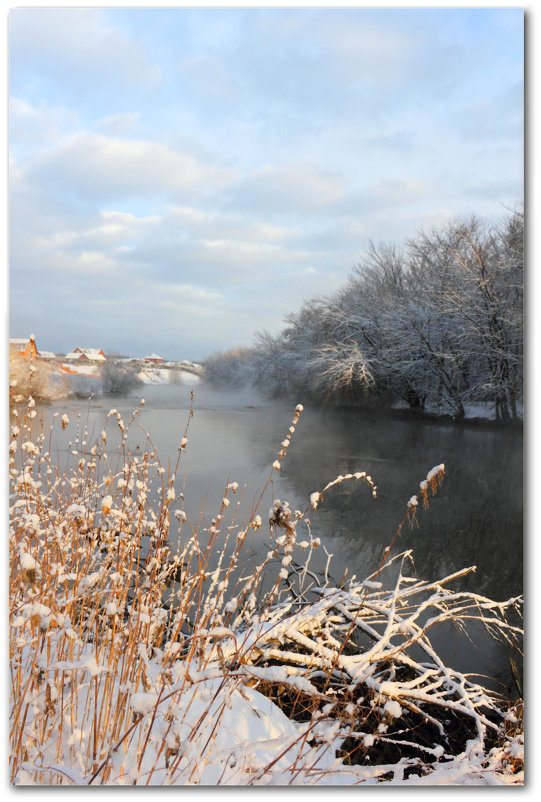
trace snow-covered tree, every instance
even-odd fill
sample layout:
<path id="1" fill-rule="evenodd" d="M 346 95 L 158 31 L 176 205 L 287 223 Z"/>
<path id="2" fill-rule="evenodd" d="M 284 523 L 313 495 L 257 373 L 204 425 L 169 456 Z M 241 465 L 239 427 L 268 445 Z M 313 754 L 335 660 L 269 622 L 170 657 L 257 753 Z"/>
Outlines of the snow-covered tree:
<path id="1" fill-rule="evenodd" d="M 404 400 L 412 407 L 443 412 L 462 419 L 467 402 L 493 403 L 495 418 L 505 420 L 517 418 L 522 397 L 523 327 L 523 215 L 514 211 L 498 225 L 488 226 L 475 218 L 450 223 L 432 231 L 418 233 L 401 252 L 391 245 L 371 245 L 364 259 L 353 270 L 345 286 L 331 296 L 306 302 L 298 312 L 287 315 L 283 331 L 275 336 L 266 332 L 260 333 L 250 357 L 254 382 L 261 390 L 282 396 L 300 392 L 333 401 L 351 400 L 359 402 L 373 396 L 390 402 Z M 228 355 L 216 355 L 213 360 L 227 372 Z"/>

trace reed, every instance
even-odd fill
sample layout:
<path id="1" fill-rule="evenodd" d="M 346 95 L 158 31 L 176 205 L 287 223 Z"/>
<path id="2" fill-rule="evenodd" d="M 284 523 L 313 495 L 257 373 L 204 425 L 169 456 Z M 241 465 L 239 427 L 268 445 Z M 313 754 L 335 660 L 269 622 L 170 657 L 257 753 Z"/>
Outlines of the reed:
<path id="1" fill-rule="evenodd" d="M 513 784 L 523 782 L 521 708 L 443 663 L 430 642 L 432 628 L 450 623 L 464 627 L 475 621 L 512 646 L 520 644 L 520 597 L 501 603 L 451 588 L 454 581 L 472 568 L 434 582 L 413 577 L 411 552 L 392 553 L 402 526 L 410 524 L 443 480 L 444 465 L 434 467 L 406 505 L 404 517 L 375 569 L 362 581 L 352 578 L 333 586 L 329 579 L 330 554 L 311 531 L 309 518 L 338 483 L 359 481 L 371 495 L 378 495 L 374 480 L 363 472 L 338 477 L 311 495 L 304 510 L 292 510 L 287 502 L 272 498 L 272 479 L 286 457 L 303 407 L 298 404 L 261 493 L 241 521 L 242 487 L 227 479 L 212 521 L 187 519 L 177 477 L 189 439 L 191 408 L 174 465 L 163 466 L 148 432 L 144 449 L 132 452 L 128 433 L 139 425 L 139 406 L 126 422 L 115 408 L 108 412 L 102 433 L 91 438 L 84 416 L 57 415 L 49 433 L 37 426 L 34 400 L 12 409 L 10 452 L 10 782 L 42 785 L 313 784 L 429 781 L 438 771 L 459 772 L 467 765 L 472 777 L 492 776 Z M 53 450 L 56 426 L 71 437 L 66 459 Z M 268 545 L 255 562 L 246 551 L 264 532 Z M 312 562 L 316 548 L 327 557 L 324 570 L 315 571 Z M 106 448 L 113 435 L 120 441 L 110 454 Z"/>

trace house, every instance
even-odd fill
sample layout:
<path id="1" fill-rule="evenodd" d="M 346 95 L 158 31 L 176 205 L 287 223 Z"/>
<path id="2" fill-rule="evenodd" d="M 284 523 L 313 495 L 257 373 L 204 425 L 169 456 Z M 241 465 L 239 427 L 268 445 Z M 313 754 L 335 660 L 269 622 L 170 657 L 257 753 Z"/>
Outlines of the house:
<path id="1" fill-rule="evenodd" d="M 48 360 L 56 360 L 57 358 L 56 354 L 52 352 L 40 350 L 38 353 L 38 357 L 41 359 Z"/>
<path id="2" fill-rule="evenodd" d="M 152 353 L 145 357 L 144 356 L 144 361 L 147 362 L 158 365 L 163 363 L 163 358 L 156 354 Z"/>
<path id="3" fill-rule="evenodd" d="M 22 355 L 25 359 L 32 360 L 37 359 L 38 353 L 34 335 L 32 334 L 27 338 L 13 338 L 9 340 L 9 345 L 10 353 L 17 353 Z"/>
<path id="4" fill-rule="evenodd" d="M 70 360 L 79 360 L 85 362 L 106 362 L 106 357 L 102 349 L 88 348 L 83 348 L 77 347 L 70 353 L 66 354 L 65 359 Z"/>

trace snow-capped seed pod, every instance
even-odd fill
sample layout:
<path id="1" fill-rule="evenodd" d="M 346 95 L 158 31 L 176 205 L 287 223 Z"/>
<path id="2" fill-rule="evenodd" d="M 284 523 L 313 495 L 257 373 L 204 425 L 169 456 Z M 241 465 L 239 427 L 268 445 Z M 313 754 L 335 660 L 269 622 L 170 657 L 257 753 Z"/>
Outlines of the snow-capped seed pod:
<path id="1" fill-rule="evenodd" d="M 23 577 L 30 585 L 35 592 L 38 588 L 37 584 L 38 574 L 38 566 L 34 558 L 28 552 L 22 552 L 20 555 L 19 560 L 22 570 Z"/>
<path id="2" fill-rule="evenodd" d="M 69 424 L 69 419 L 68 414 L 64 413 L 61 418 L 61 426 L 64 431 L 68 426 Z"/>
<path id="3" fill-rule="evenodd" d="M 282 502 L 277 498 L 269 511 L 269 522 L 271 526 L 275 525 L 279 527 L 290 528 L 291 526 L 291 510 L 288 502 Z"/>
<path id="4" fill-rule="evenodd" d="M 396 719 L 400 718 L 402 715 L 402 709 L 400 705 L 397 701 L 392 699 L 388 699 L 384 706 L 383 711 L 385 718 L 388 723 L 392 723 Z"/>
<path id="5" fill-rule="evenodd" d="M 441 486 L 445 470 L 445 466 L 443 463 L 432 468 L 428 473 L 426 479 L 421 482 L 420 485 L 421 495 L 423 499 L 423 505 L 425 509 L 428 507 L 428 489 L 430 488 L 434 496 L 437 492 L 437 489 Z"/>

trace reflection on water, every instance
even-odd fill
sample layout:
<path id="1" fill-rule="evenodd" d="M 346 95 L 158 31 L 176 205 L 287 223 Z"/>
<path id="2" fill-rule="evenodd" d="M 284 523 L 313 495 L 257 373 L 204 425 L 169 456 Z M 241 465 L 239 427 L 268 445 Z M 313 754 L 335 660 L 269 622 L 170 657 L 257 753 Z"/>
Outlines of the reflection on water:
<path id="1" fill-rule="evenodd" d="M 443 486 L 426 511 L 419 511 L 417 527 L 403 529 L 394 550 L 412 549 L 417 575 L 431 581 L 473 564 L 478 570 L 453 585 L 500 600 L 522 593 L 522 434 L 518 430 L 454 425 L 426 421 L 380 417 L 358 410 L 304 409 L 280 473 L 274 472 L 261 514 L 264 519 L 273 497 L 288 501 L 293 509 L 307 509 L 310 494 L 340 474 L 367 471 L 379 487 L 376 500 L 362 482 L 344 482 L 330 490 L 317 511 L 310 514 L 312 532 L 333 552 L 333 573 L 338 579 L 346 568 L 361 578 L 374 571 L 403 514 L 408 500 L 432 467 L 445 462 L 446 472 Z M 245 487 L 235 517 L 241 525 L 256 503 L 288 429 L 295 405 L 260 398 L 255 392 L 217 392 L 202 384 L 195 388 L 194 415 L 189 424 L 188 445 L 177 472 L 177 487 L 185 492 L 184 509 L 190 520 L 210 520 L 218 511 L 228 480 Z M 108 409 L 115 406 L 127 422 L 142 394 L 146 400 L 129 438 L 131 449 L 145 448 L 145 430 L 149 432 L 164 467 L 173 470 L 189 416 L 190 387 L 181 385 L 144 387 L 144 392 L 126 397 L 62 401 L 40 408 L 46 431 L 55 411 L 65 411 L 87 423 L 90 441 L 100 435 Z M 508 656 L 487 640 L 476 652 L 463 653 L 463 641 L 448 632 L 441 636 L 449 652 L 456 651 L 456 667 L 505 676 Z M 69 449 L 60 431 L 54 436 L 60 452 Z M 253 551 L 263 550 L 264 534 L 253 540 Z M 114 427 L 110 422 L 108 430 L 114 440 Z M 108 440 L 107 448 L 113 453 L 114 445 Z"/>

